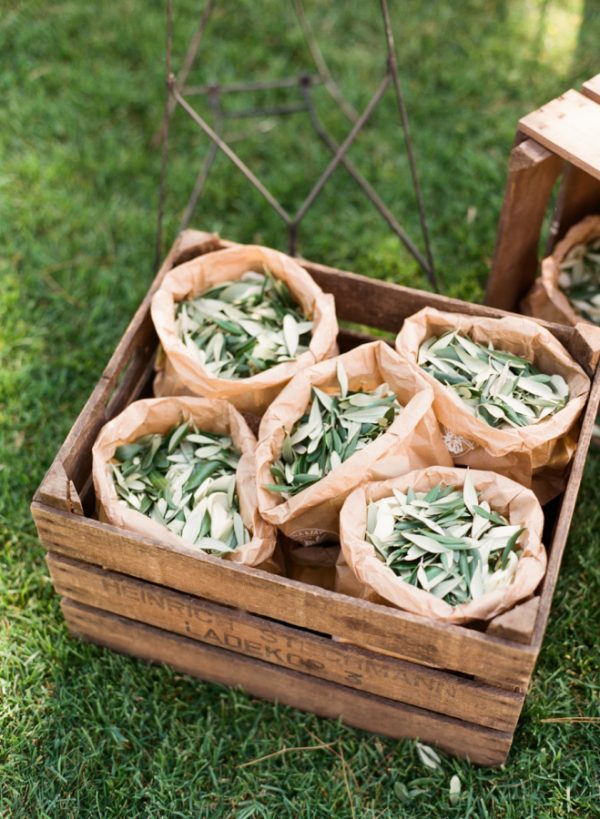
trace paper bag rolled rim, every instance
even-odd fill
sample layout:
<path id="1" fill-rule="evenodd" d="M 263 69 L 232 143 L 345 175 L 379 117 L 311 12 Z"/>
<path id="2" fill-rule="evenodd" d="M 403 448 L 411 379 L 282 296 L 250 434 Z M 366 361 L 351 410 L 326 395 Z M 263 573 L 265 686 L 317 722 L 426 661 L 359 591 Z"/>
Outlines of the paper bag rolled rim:
<path id="1" fill-rule="evenodd" d="M 433 405 L 433 392 L 424 380 L 416 373 L 384 341 L 375 341 L 360 346 L 335 358 L 321 362 L 297 374 L 270 406 L 261 421 L 256 459 L 257 469 L 257 490 L 260 510 L 265 519 L 278 526 L 295 519 L 308 510 L 339 496 L 343 497 L 364 479 L 380 460 L 395 456 Z M 305 412 L 310 401 L 312 385 L 326 390 L 337 385 L 337 372 L 338 362 L 345 367 L 351 389 L 366 388 L 371 390 L 385 381 L 407 399 L 402 411 L 394 420 L 388 430 L 314 484 L 305 488 L 286 500 L 264 488 L 265 484 L 274 482 L 270 468 L 281 452 L 284 435 Z M 438 430 L 439 445 L 435 453 L 440 459 L 446 454 L 441 435 Z M 432 412 L 431 421 L 435 424 Z"/>
<path id="2" fill-rule="evenodd" d="M 531 320 L 510 316 L 494 318 L 443 312 L 427 306 L 406 320 L 396 339 L 396 350 L 422 372 L 436 394 L 435 409 L 439 421 L 456 433 L 499 456 L 518 451 L 526 452 L 560 437 L 570 430 L 584 407 L 590 387 L 589 378 L 550 331 Z M 491 340 L 496 348 L 520 355 L 533 362 L 542 372 L 564 376 L 569 388 L 569 400 L 565 407 L 539 423 L 517 428 L 500 429 L 492 427 L 471 412 L 452 389 L 446 387 L 418 366 L 417 361 L 419 346 L 433 335 L 440 335 L 449 330 L 456 330 L 466 333 L 476 342 L 485 343 Z"/>
<path id="3" fill-rule="evenodd" d="M 493 509 L 506 516 L 512 525 L 526 525 L 526 531 L 520 538 L 521 554 L 513 581 L 505 588 L 492 591 L 475 600 L 453 606 L 425 591 L 401 580 L 377 555 L 373 546 L 365 540 L 368 503 L 392 495 L 394 488 L 404 492 L 410 487 L 419 492 L 428 490 L 440 483 L 462 488 L 467 469 L 434 466 L 385 481 L 369 483 L 356 489 L 348 496 L 340 515 L 340 535 L 343 558 L 359 580 L 384 600 L 408 612 L 458 624 L 476 620 L 488 620 L 509 609 L 534 593 L 545 573 L 547 561 L 546 552 L 541 540 L 544 520 L 541 507 L 532 491 L 509 479 L 492 472 L 475 470 L 469 470 L 473 484 L 480 493 L 481 499 L 487 501 Z"/>
<path id="4" fill-rule="evenodd" d="M 165 433 L 189 418 L 201 429 L 219 434 L 230 435 L 241 456 L 236 472 L 236 485 L 242 518 L 252 540 L 222 557 L 246 565 L 255 566 L 269 559 L 275 550 L 276 530 L 261 518 L 258 511 L 255 484 L 255 456 L 256 440 L 242 416 L 233 406 L 224 400 L 192 397 L 166 397 L 135 401 L 103 427 L 93 447 L 93 479 L 101 517 L 112 524 L 176 547 L 188 554 L 202 554 L 201 550 L 183 539 L 158 522 L 130 507 L 117 496 L 109 464 L 119 446 L 151 433 Z"/>
<path id="5" fill-rule="evenodd" d="M 232 397 L 249 391 L 286 383 L 299 370 L 334 353 L 338 328 L 333 296 L 323 292 L 308 273 L 293 259 L 278 251 L 255 245 L 237 245 L 230 248 L 209 253 L 184 263 L 167 272 L 151 303 L 151 315 L 165 354 L 180 378 L 193 392 L 218 397 Z M 238 279 L 251 269 L 261 273 L 265 265 L 274 276 L 285 282 L 307 316 L 311 316 L 313 321 L 312 335 L 308 350 L 292 361 L 284 362 L 253 376 L 237 379 L 226 379 L 215 376 L 189 352 L 175 330 L 175 303 L 198 295 L 202 292 L 222 282 Z"/>

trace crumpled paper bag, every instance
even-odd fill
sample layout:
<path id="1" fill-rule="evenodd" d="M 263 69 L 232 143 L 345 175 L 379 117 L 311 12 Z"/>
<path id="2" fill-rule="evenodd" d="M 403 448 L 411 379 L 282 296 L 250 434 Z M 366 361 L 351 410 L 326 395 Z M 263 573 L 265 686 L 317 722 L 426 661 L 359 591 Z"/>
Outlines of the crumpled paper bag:
<path id="1" fill-rule="evenodd" d="M 155 395 L 193 394 L 229 400 L 240 411 L 260 415 L 292 377 L 302 369 L 336 353 L 337 322 L 333 295 L 323 292 L 306 271 L 291 258 L 277 251 L 265 247 L 248 245 L 237 245 L 230 248 L 209 253 L 174 268 L 167 273 L 152 300 L 151 315 L 162 346 L 156 362 L 157 374 L 154 385 Z M 261 373 L 243 379 L 224 379 L 212 375 L 187 349 L 175 330 L 175 303 L 196 296 L 223 281 L 238 279 L 251 269 L 261 273 L 265 265 L 275 277 L 285 282 L 307 316 L 314 321 L 309 349 L 292 361 L 281 363 Z"/>
<path id="2" fill-rule="evenodd" d="M 93 460 L 93 478 L 100 518 L 114 525 L 183 549 L 189 554 L 200 553 L 200 549 L 187 542 L 158 522 L 133 509 L 117 496 L 109 464 L 119 446 L 151 433 L 166 433 L 187 419 L 191 419 L 199 429 L 230 436 L 241 455 L 236 474 L 236 484 L 242 520 L 252 536 L 249 542 L 222 557 L 231 561 L 279 573 L 280 569 L 274 557 L 276 542 L 276 530 L 263 520 L 258 512 L 255 481 L 255 456 L 256 440 L 242 417 L 232 405 L 223 400 L 192 397 L 165 397 L 156 399 L 147 399 L 134 402 L 102 428 L 92 450 Z"/>
<path id="3" fill-rule="evenodd" d="M 406 611 L 450 623 L 465 623 L 475 620 L 489 620 L 513 607 L 533 594 L 545 573 L 547 562 L 546 552 L 542 542 L 544 519 L 541 507 L 533 492 L 507 478 L 489 471 L 469 470 L 470 477 L 482 500 L 487 501 L 493 509 L 506 517 L 512 525 L 523 525 L 527 527 L 520 540 L 521 554 L 513 581 L 505 588 L 492 591 L 475 600 L 453 606 L 437 598 L 431 593 L 404 582 L 378 557 L 374 547 L 365 540 L 368 503 L 392 495 L 395 488 L 405 493 L 410 486 L 417 492 L 426 492 L 438 483 L 462 488 L 467 469 L 434 466 L 385 481 L 369 483 L 354 490 L 348 497 L 341 511 L 340 522 L 341 553 L 338 561 L 335 591 L 385 604 L 391 604 Z"/>
<path id="4" fill-rule="evenodd" d="M 577 421 L 585 405 L 590 386 L 588 377 L 560 343 L 549 331 L 533 321 L 510 316 L 498 319 L 443 312 L 427 307 L 405 320 L 396 340 L 396 349 L 416 370 L 423 374 L 435 392 L 434 410 L 455 463 L 477 469 L 491 469 L 534 489 L 542 505 L 564 489 L 566 468 L 575 451 L 578 437 Z M 494 347 L 525 357 L 544 373 L 563 375 L 569 387 L 570 395 L 568 403 L 562 410 L 538 423 L 519 428 L 498 429 L 475 417 L 451 388 L 445 386 L 419 367 L 417 361 L 420 345 L 431 336 L 440 336 L 448 330 L 459 330 L 481 344 L 493 341 Z"/>
<path id="5" fill-rule="evenodd" d="M 523 299 L 521 307 L 526 314 L 552 322 L 561 323 L 575 326 L 583 320 L 559 286 L 560 266 L 573 247 L 579 244 L 585 244 L 600 236 L 600 215 L 592 215 L 573 226 L 555 247 L 552 254 L 543 260 L 541 266 L 541 275 L 537 278 L 529 292 Z"/>
<path id="6" fill-rule="evenodd" d="M 286 536 L 307 546 L 327 541 L 337 541 L 339 533 L 339 511 L 346 496 L 361 483 L 402 474 L 416 468 L 437 463 L 452 464 L 432 410 L 433 392 L 420 375 L 381 340 L 356 347 L 335 359 L 324 361 L 298 373 L 268 409 L 261 422 L 256 456 L 257 470 L 257 492 L 260 511 L 264 519 L 277 526 Z M 304 413 L 310 401 L 312 384 L 327 392 L 338 392 L 337 361 L 344 365 L 351 390 L 373 389 L 384 382 L 395 392 L 403 409 L 386 432 L 332 471 L 319 481 L 286 500 L 264 488 L 264 484 L 273 483 L 270 466 L 279 457 L 285 434 Z"/>

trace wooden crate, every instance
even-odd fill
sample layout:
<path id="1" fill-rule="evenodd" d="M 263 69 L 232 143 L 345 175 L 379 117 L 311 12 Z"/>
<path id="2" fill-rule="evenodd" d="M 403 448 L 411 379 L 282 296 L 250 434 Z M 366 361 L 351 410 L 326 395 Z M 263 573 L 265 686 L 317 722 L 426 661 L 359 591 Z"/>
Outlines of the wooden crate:
<path id="1" fill-rule="evenodd" d="M 133 400 L 149 394 L 156 339 L 149 312 L 150 298 L 167 269 L 188 259 L 229 244 L 216 236 L 187 230 L 175 244 L 37 492 L 32 507 L 41 541 L 48 551 L 47 561 L 70 631 L 84 639 L 215 682 L 242 687 L 252 695 L 276 701 L 391 737 L 416 737 L 480 764 L 497 765 L 505 761 L 544 634 L 600 396 L 600 376 L 595 377 L 565 493 L 545 509 L 548 571 L 537 596 L 481 629 L 444 624 L 194 552 L 193 548 L 174 548 L 97 521 L 91 474 L 91 449 L 100 427 Z M 424 306 L 488 316 L 503 315 L 499 311 L 374 280 L 300 260 L 324 290 L 335 294 L 339 319 L 395 333 L 405 318 Z M 597 355 L 576 329 L 547 325 L 591 376 L 596 372 Z M 370 337 L 344 329 L 338 338 L 343 351 Z M 368 651 L 343 640 L 371 646 Z"/>
<path id="2" fill-rule="evenodd" d="M 572 226 L 589 214 L 600 213 L 600 73 L 583 84 L 581 93 L 572 89 L 521 119 L 518 125 L 514 145 L 509 160 L 507 184 L 497 235 L 496 246 L 486 293 L 486 304 L 505 310 L 518 311 L 520 302 L 530 288 L 539 272 L 539 256 L 550 254 L 554 246 Z M 558 182 L 559 187 L 545 248 L 540 251 L 543 224 L 548 215 L 553 191 Z"/>

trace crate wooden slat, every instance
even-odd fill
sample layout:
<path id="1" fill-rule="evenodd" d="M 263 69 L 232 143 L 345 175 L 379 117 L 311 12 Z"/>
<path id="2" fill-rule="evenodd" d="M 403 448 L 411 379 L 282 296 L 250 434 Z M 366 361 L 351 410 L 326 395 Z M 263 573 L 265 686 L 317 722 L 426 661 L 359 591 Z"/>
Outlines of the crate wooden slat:
<path id="1" fill-rule="evenodd" d="M 361 649 L 300 629 L 252 615 L 242 610 L 209 602 L 201 597 L 183 594 L 167 588 L 54 555 L 48 555 L 48 562 L 54 586 L 59 594 L 73 601 L 160 628 L 237 653 L 248 654 L 272 664 L 293 669 L 337 683 L 426 709 L 433 694 L 436 698 L 439 712 L 465 721 L 505 730 L 513 730 L 521 708 L 523 695 L 405 661 Z"/>
<path id="2" fill-rule="evenodd" d="M 582 93 L 591 99 L 600 104 L 600 74 L 599 73 L 582 84 Z"/>
<path id="3" fill-rule="evenodd" d="M 519 120 L 519 130 L 524 134 L 531 137 L 554 153 L 584 169 L 593 176 L 600 178 L 600 109 L 595 100 L 572 89 Z"/>
<path id="4" fill-rule="evenodd" d="M 284 619 L 292 625 L 374 646 L 430 666 L 470 674 L 505 688 L 517 690 L 526 686 L 536 659 L 536 649 L 499 640 L 471 629 L 433 623 L 427 619 L 332 592 L 206 555 L 198 555 L 191 546 L 187 549 L 172 547 L 120 530 L 113 526 L 34 503 L 32 508 L 42 543 L 52 552 L 100 566 L 104 569 L 125 574 L 274 619 Z M 490 664 L 491 651 L 496 661 Z"/>
<path id="5" fill-rule="evenodd" d="M 154 662 L 165 662 L 204 679 L 245 688 L 250 694 L 278 701 L 393 737 L 415 736 L 483 764 L 500 764 L 506 757 L 544 633 L 600 395 L 600 382 L 595 378 L 566 491 L 561 500 L 547 507 L 546 544 L 549 551 L 549 570 L 536 598 L 508 615 L 501 615 L 484 630 L 443 624 L 212 557 L 137 536 L 96 520 L 91 472 L 91 446 L 101 426 L 133 400 L 148 393 L 157 341 L 149 314 L 150 298 L 165 272 L 175 264 L 229 244 L 214 235 L 188 230 L 176 242 L 37 492 L 32 510 L 70 629 L 86 639 Z M 335 293 L 339 318 L 396 332 L 405 317 L 428 304 L 451 311 L 497 316 L 503 312 L 377 281 L 300 259 L 324 290 Z M 546 325 L 591 375 L 596 371 L 597 351 L 576 328 Z M 370 337 L 345 330 L 340 335 L 340 348 L 347 349 Z"/>
<path id="6" fill-rule="evenodd" d="M 255 697 L 272 700 L 326 717 L 342 719 L 346 724 L 395 738 L 416 736 L 456 755 L 469 758 L 488 765 L 502 764 L 510 747 L 511 733 L 492 730 L 330 683 L 319 678 L 268 664 L 250 656 L 238 655 L 149 626 L 65 599 L 62 608 L 69 627 L 74 634 L 103 646 L 153 662 L 167 663 L 177 670 L 206 680 L 239 687 Z"/>

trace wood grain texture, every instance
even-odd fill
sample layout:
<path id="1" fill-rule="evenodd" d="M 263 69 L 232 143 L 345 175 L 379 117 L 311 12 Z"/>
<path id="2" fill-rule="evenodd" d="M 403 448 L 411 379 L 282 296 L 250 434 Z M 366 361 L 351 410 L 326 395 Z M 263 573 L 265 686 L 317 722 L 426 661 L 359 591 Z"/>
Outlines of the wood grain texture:
<path id="1" fill-rule="evenodd" d="M 519 129 L 554 153 L 600 179 L 600 106 L 592 99 L 572 89 L 538 109 L 528 114 L 519 121 Z"/>
<path id="2" fill-rule="evenodd" d="M 37 491 L 36 496 L 42 502 L 75 514 L 83 515 L 83 510 L 81 500 L 73 482 L 68 477 L 60 460 L 55 459 L 43 479 Z"/>
<path id="3" fill-rule="evenodd" d="M 245 655 L 257 657 L 269 663 L 293 669 L 353 688 L 499 730 L 514 730 L 525 696 L 476 683 L 462 677 L 394 659 L 229 608 L 208 601 L 55 555 L 49 553 L 47 561 L 57 593 L 74 601 Z"/>
<path id="4" fill-rule="evenodd" d="M 527 644 L 531 643 L 539 610 L 540 598 L 536 596 L 493 619 L 486 628 L 486 633 L 510 640 Z"/>
<path id="5" fill-rule="evenodd" d="M 212 682 L 241 688 L 254 697 L 264 698 L 330 718 L 340 719 L 349 725 L 394 738 L 414 737 L 482 765 L 499 765 L 505 761 L 512 738 L 511 734 L 477 726 L 355 690 L 294 671 L 267 664 L 262 660 L 239 655 L 67 600 L 63 600 L 62 608 L 69 627 L 74 634 L 109 648 L 153 662 L 166 663 L 180 671 Z"/>
<path id="6" fill-rule="evenodd" d="M 519 303 L 534 281 L 538 268 L 538 246 L 543 222 L 552 190 L 562 167 L 561 159 L 533 140 L 527 139 L 518 143 L 513 149 L 510 156 L 506 189 L 497 232 L 496 244 L 485 299 L 486 304 L 501 309 L 517 311 Z"/>
<path id="7" fill-rule="evenodd" d="M 192 547 L 173 547 L 120 530 L 108 524 L 34 504 L 32 509 L 41 540 L 47 550 L 214 601 L 322 633 L 339 636 L 355 643 L 387 650 L 419 663 L 474 675 L 491 684 L 511 690 L 525 690 L 538 652 L 528 647 L 504 641 L 464 627 L 434 622 L 429 619 L 322 589 L 200 553 Z"/>

